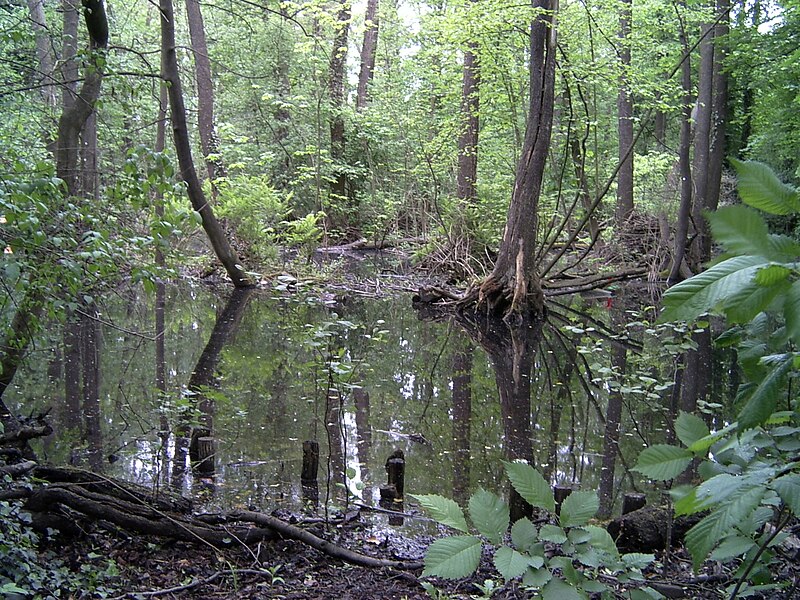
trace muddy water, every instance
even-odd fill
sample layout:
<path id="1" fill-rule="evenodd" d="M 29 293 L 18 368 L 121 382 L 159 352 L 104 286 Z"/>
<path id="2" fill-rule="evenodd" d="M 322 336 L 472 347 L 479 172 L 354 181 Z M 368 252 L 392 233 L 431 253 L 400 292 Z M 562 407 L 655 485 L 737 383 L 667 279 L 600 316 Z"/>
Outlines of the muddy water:
<path id="1" fill-rule="evenodd" d="M 618 504 L 620 493 L 643 485 L 628 469 L 645 443 L 656 443 L 669 435 L 668 422 L 677 402 L 670 386 L 684 359 L 680 340 L 647 324 L 648 312 L 629 300 L 572 298 L 554 304 L 548 321 L 511 333 L 483 323 L 421 318 L 406 294 L 377 299 L 339 290 L 334 293 L 297 289 L 287 281 L 282 289 L 241 293 L 185 284 L 166 287 L 161 297 L 134 288 L 110 297 L 69 324 L 54 324 L 38 342 L 27 363 L 5 395 L 7 404 L 25 414 L 48 408 L 57 433 L 37 448 L 48 462 L 85 466 L 154 487 L 173 487 L 209 509 L 248 505 L 263 510 L 300 507 L 304 499 L 313 502 L 314 489 L 301 483 L 304 441 L 317 441 L 320 451 L 317 492 L 319 505 L 342 506 L 347 499 L 375 506 L 386 477 L 385 463 L 392 451 L 403 450 L 406 462 L 405 493 L 438 493 L 464 502 L 478 486 L 507 493 L 501 461 L 523 457 L 542 470 L 552 483 L 605 491 Z M 725 357 L 718 357 L 700 407 L 718 414 L 726 396 Z M 605 430 L 607 421 L 620 421 L 619 460 L 610 451 L 618 446 Z M 213 450 L 213 457 L 200 464 L 189 453 L 193 431 L 199 442 L 191 450 Z"/>

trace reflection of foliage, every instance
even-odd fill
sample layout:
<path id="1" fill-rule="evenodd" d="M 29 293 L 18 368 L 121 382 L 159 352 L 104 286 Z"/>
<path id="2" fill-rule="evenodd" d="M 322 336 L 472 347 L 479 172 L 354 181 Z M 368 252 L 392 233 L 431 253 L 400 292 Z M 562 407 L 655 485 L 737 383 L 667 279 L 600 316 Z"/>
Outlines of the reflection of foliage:
<path id="1" fill-rule="evenodd" d="M 710 513 L 685 535 L 696 569 L 710 554 L 715 560 L 742 558 L 737 583 L 728 591 L 733 598 L 744 586 L 764 584 L 771 580 L 768 567 L 773 556 L 771 548 L 782 539 L 781 531 L 793 516 L 800 516 L 800 477 L 796 453 L 800 443 L 796 397 L 788 384 L 800 369 L 800 354 L 795 350 L 800 341 L 800 270 L 796 261 L 800 251 L 800 244 L 786 236 L 770 234 L 763 217 L 752 208 L 771 214 L 787 215 L 800 213 L 800 192 L 781 183 L 768 167 L 762 164 L 735 162 L 739 175 L 739 194 L 748 206 L 727 206 L 709 216 L 714 236 L 727 252 L 721 261 L 706 271 L 672 288 L 665 294 L 663 319 L 692 320 L 709 311 L 722 313 L 735 327 L 721 336 L 720 343 L 738 346 L 740 363 L 747 381 L 739 387 L 737 402 L 740 407 L 737 421 L 714 433 L 695 415 L 682 414 L 675 424 L 676 434 L 685 447 L 655 445 L 642 452 L 637 469 L 653 479 L 670 480 L 682 473 L 694 458 L 703 459 L 699 471 L 705 482 L 696 487 L 675 490 L 677 513 L 690 514 L 710 509 Z"/>
<path id="2" fill-rule="evenodd" d="M 79 598 L 90 597 L 107 597 L 113 591 L 118 572 L 116 564 L 96 553 L 89 553 L 79 572 L 71 571 L 55 552 L 37 550 L 41 538 L 30 528 L 31 516 L 6 502 L 0 502 L 0 594 L 4 597 L 27 597 L 31 595 L 37 598 L 70 596 Z"/>
<path id="3" fill-rule="evenodd" d="M 481 489 L 469 499 L 469 514 L 472 524 L 482 538 L 471 534 L 463 511 L 454 501 L 435 495 L 420 495 L 414 496 L 437 521 L 464 534 L 436 540 L 427 550 L 423 575 L 457 579 L 471 575 L 479 566 L 484 538 L 497 548 L 494 554 L 494 565 L 506 581 L 522 577 L 523 587 L 541 593 L 544 598 L 583 597 L 587 594 L 608 592 L 609 588 L 601 581 L 600 573 L 612 573 L 617 581 L 635 588 L 641 585 L 647 592 L 640 569 L 652 562 L 653 555 L 635 554 L 620 555 L 613 540 L 605 529 L 588 523 L 600 506 L 595 492 L 581 491 L 573 492 L 562 504 L 559 517 L 554 515 L 554 523 L 547 523 L 538 528 L 525 516 L 511 526 L 511 546 L 503 545 L 510 518 L 510 508 L 499 496 Z M 523 462 L 505 463 L 506 473 L 515 490 L 532 506 L 554 513 L 555 501 L 549 484 L 533 467 Z"/>

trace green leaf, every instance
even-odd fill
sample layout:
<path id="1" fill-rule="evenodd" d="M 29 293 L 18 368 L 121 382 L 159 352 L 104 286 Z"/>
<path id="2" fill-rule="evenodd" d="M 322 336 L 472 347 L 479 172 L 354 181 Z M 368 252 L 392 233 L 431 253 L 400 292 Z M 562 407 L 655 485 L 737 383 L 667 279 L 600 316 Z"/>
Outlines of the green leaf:
<path id="1" fill-rule="evenodd" d="M 653 554 L 637 553 L 626 553 L 621 556 L 622 562 L 630 569 L 638 569 L 640 570 L 645 568 L 655 560 L 655 556 Z"/>
<path id="2" fill-rule="evenodd" d="M 754 541 L 748 537 L 734 534 L 725 538 L 721 543 L 718 548 L 711 553 L 711 559 L 722 561 L 745 554 L 748 551 L 755 545 Z"/>
<path id="3" fill-rule="evenodd" d="M 552 579 L 552 575 L 549 569 L 545 568 L 537 568 L 533 569 L 528 569 L 524 575 L 522 581 L 524 586 L 529 587 L 539 588 L 543 586 Z"/>
<path id="4" fill-rule="evenodd" d="M 636 466 L 633 470 L 637 471 L 652 479 L 661 480 L 668 480 L 676 477 L 685 470 L 691 461 L 693 454 L 687 450 L 673 446 L 659 444 L 651 446 L 643 451 L 640 455 Z"/>
<path id="5" fill-rule="evenodd" d="M 791 473 L 775 479 L 772 483 L 771 487 L 777 492 L 781 499 L 792 512 L 796 516 L 800 516 L 800 475 L 795 473 Z"/>
<path id="6" fill-rule="evenodd" d="M 754 279 L 729 296 L 721 306 L 729 322 L 736 324 L 745 324 L 751 321 L 761 312 L 768 309 L 776 297 L 785 292 L 789 287 L 788 281 L 784 281 L 772 286 L 766 287 L 757 284 L 755 279 L 760 271 L 754 273 Z"/>
<path id="7" fill-rule="evenodd" d="M 477 568 L 479 564 L 481 551 L 481 540 L 473 536 L 454 536 L 437 540 L 428 548 L 425 557 L 425 566 L 422 576 L 436 576 L 448 579 L 459 579 L 471 575 Z"/>
<path id="8" fill-rule="evenodd" d="M 763 218 L 754 210 L 742 205 L 723 206 L 715 211 L 706 214 L 715 240 L 720 243 L 727 252 L 737 255 L 758 255 L 771 258 L 772 250 L 768 237 L 769 233 L 767 225 Z"/>
<path id="9" fill-rule="evenodd" d="M 693 558 L 693 566 L 696 571 L 717 543 L 726 535 L 730 533 L 734 526 L 747 518 L 759 504 L 765 493 L 765 488 L 761 486 L 752 486 L 740 490 L 718 508 L 689 530 L 685 537 L 685 543 Z"/>
<path id="10" fill-rule="evenodd" d="M 576 491 L 571 494 L 563 501 L 560 513 L 560 523 L 562 527 L 572 527 L 585 525 L 596 513 L 599 508 L 599 501 L 596 492 L 582 491 Z"/>
<path id="11" fill-rule="evenodd" d="M 557 578 L 552 578 L 542 589 L 542 596 L 543 600 L 581 600 L 588 599 L 588 595 L 576 588 Z"/>
<path id="12" fill-rule="evenodd" d="M 540 530 L 539 535 L 539 539 L 545 541 L 558 544 L 562 544 L 568 540 L 566 534 L 562 528 L 551 524 L 545 524 Z"/>
<path id="13" fill-rule="evenodd" d="M 794 357 L 790 353 L 777 366 L 773 367 L 753 392 L 747 403 L 742 409 L 738 416 L 739 430 L 745 430 L 755 427 L 765 422 L 772 414 L 783 391 L 783 383 L 785 375 L 792 369 Z"/>
<path id="14" fill-rule="evenodd" d="M 699 440 L 710 434 L 708 427 L 702 419 L 693 414 L 681 411 L 678 416 L 675 422 L 675 432 L 678 438 L 685 446 L 689 447 Z"/>
<path id="15" fill-rule="evenodd" d="M 442 524 L 466 533 L 468 532 L 468 527 L 462 510 L 453 500 L 437 495 L 409 495 L 419 502 L 422 507 L 430 514 L 432 518 Z"/>
<path id="16" fill-rule="evenodd" d="M 787 281 L 789 277 L 793 272 L 792 269 L 780 264 L 773 263 L 760 269 L 756 274 L 754 281 L 761 286 L 772 286 Z"/>
<path id="17" fill-rule="evenodd" d="M 496 495 L 480 488 L 469 500 L 469 508 L 471 520 L 480 533 L 495 545 L 501 544 L 503 536 L 508 529 L 510 517 L 508 505 Z"/>
<path id="18" fill-rule="evenodd" d="M 619 553 L 616 544 L 611 536 L 605 528 L 592 525 L 588 525 L 584 527 L 592 536 L 589 543 L 595 550 L 604 552 L 606 554 L 614 558 L 619 558 Z"/>
<path id="19" fill-rule="evenodd" d="M 659 322 L 681 320 L 692 321 L 702 314 L 716 308 L 731 296 L 741 292 L 752 280 L 758 269 L 770 261 L 760 256 L 737 256 L 726 260 L 697 275 L 674 286 L 665 292 L 663 299 L 664 309 L 659 318 Z"/>
<path id="20" fill-rule="evenodd" d="M 514 546 L 518 549 L 528 552 L 533 545 L 538 541 L 538 531 L 532 522 L 527 518 L 523 517 L 513 524 L 511 531 L 511 536 Z"/>
<path id="21" fill-rule="evenodd" d="M 507 546 L 503 546 L 496 551 L 493 561 L 495 566 L 506 582 L 524 574 L 530 565 L 530 557 L 525 556 Z"/>
<path id="22" fill-rule="evenodd" d="M 541 474 L 527 463 L 517 462 L 504 462 L 503 463 L 510 481 L 515 490 L 530 504 L 535 507 L 542 508 L 551 512 L 555 512 L 555 503 L 552 491 L 549 485 L 544 479 Z"/>
<path id="23" fill-rule="evenodd" d="M 731 162 L 738 172 L 738 191 L 744 203 L 768 213 L 778 215 L 786 215 L 800 211 L 800 199 L 796 190 L 780 181 L 771 168 L 762 163 L 754 161 L 743 162 L 731 158 Z"/>
<path id="24" fill-rule="evenodd" d="M 783 309 L 786 329 L 788 334 L 796 345 L 800 346 L 800 280 L 794 282 L 786 293 Z"/>

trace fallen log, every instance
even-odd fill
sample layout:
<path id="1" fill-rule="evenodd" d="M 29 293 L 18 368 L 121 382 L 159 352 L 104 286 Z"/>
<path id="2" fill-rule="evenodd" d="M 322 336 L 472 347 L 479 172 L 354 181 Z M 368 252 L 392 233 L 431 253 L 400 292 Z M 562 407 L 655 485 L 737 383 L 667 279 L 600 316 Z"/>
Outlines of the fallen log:
<path id="1" fill-rule="evenodd" d="M 646 506 L 611 521 L 606 528 L 621 552 L 637 552 L 644 553 L 665 550 L 668 538 L 673 546 L 680 544 L 688 530 L 701 520 L 704 514 L 698 514 L 673 518 L 671 509 L 665 506 Z M 667 531 L 671 524 L 671 532 Z"/>
<path id="2" fill-rule="evenodd" d="M 34 461 L 25 461 L 20 463 L 9 465 L 0 466 L 0 476 L 7 475 L 13 477 L 17 477 L 33 470 L 38 464 Z"/>

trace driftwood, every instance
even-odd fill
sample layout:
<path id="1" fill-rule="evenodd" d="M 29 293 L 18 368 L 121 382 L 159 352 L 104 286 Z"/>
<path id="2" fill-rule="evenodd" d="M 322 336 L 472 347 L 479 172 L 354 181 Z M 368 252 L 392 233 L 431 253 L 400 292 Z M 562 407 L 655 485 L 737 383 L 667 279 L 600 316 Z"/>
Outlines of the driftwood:
<path id="1" fill-rule="evenodd" d="M 67 535 L 78 535 L 82 530 L 82 515 L 94 522 L 101 521 L 134 533 L 163 537 L 186 542 L 201 543 L 220 548 L 254 544 L 263 540 L 293 539 L 306 544 L 332 557 L 360 566 L 409 570 L 423 567 L 421 562 L 379 559 L 348 550 L 276 517 L 252 511 L 237 510 L 221 515 L 195 517 L 186 513 L 187 500 L 180 502 L 172 498 L 154 498 L 146 488 L 78 469 L 49 467 L 37 467 L 34 472 L 38 478 L 55 482 L 33 490 L 7 490 L 2 493 L 5 498 L 26 497 L 25 508 L 41 526 L 64 528 Z"/>
<path id="2" fill-rule="evenodd" d="M 33 470 L 38 464 L 34 461 L 25 461 L 20 463 L 10 465 L 0 466 L 0 476 L 4 475 L 8 475 L 12 477 L 17 477 Z"/>
<path id="3" fill-rule="evenodd" d="M 701 514 L 673 518 L 671 509 L 664 506 L 646 506 L 611 521 L 607 526 L 608 533 L 616 540 L 620 552 L 639 552 L 646 553 L 665 549 L 669 538 L 673 547 L 681 543 L 687 531 L 697 523 L 705 515 Z M 672 528 L 670 537 L 667 533 L 670 523 Z"/>

